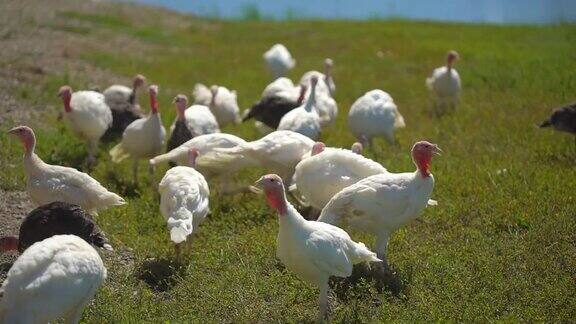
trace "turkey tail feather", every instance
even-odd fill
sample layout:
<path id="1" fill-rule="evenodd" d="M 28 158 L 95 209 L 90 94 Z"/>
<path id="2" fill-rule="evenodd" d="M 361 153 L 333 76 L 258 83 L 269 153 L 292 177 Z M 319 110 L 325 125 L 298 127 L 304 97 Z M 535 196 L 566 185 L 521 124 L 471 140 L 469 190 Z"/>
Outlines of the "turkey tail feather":
<path id="1" fill-rule="evenodd" d="M 127 152 L 126 152 L 122 144 L 123 143 L 119 143 L 110 150 L 109 153 L 114 163 L 118 163 L 129 157 L 131 155 Z"/>
<path id="2" fill-rule="evenodd" d="M 356 260 L 354 261 L 361 262 L 383 262 L 377 256 L 377 254 L 369 250 L 363 243 L 359 242 L 357 243 L 356 244 L 356 248 L 355 252 L 356 254 Z"/>
<path id="3" fill-rule="evenodd" d="M 431 90 L 433 90 L 433 85 L 434 79 L 430 77 L 431 78 L 427 78 L 426 81 L 426 86 Z"/>
<path id="4" fill-rule="evenodd" d="M 219 149 L 199 157 L 197 161 L 198 166 L 219 170 L 228 170 L 230 171 L 242 169 L 244 167 L 252 165 L 257 165 L 257 163 L 248 157 L 250 149 L 240 145 L 237 147 L 225 149 Z"/>
<path id="5" fill-rule="evenodd" d="M 159 155 L 149 160 L 149 164 L 152 165 L 158 165 L 158 164 L 170 161 L 170 154 L 168 153 L 164 153 L 166 154 Z"/>
<path id="6" fill-rule="evenodd" d="M 397 111 L 395 120 L 394 125 L 395 128 L 404 128 L 405 126 L 405 122 L 403 116 L 398 112 Z"/>

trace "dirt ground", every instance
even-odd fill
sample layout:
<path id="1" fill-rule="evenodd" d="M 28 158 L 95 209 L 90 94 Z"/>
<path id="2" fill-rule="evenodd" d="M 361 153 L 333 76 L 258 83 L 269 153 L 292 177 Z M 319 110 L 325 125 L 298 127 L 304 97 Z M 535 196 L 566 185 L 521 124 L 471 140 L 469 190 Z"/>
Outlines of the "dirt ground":
<path id="1" fill-rule="evenodd" d="M 40 0 L 0 0 L 0 131 L 4 131 L 18 124 L 34 125 L 43 114 L 54 114 L 60 109 L 33 99 L 34 94 L 43 91 L 43 85 L 47 77 L 66 73 L 70 80 L 90 80 L 91 85 L 103 89 L 112 84 L 130 84 L 130 76 L 119 76 L 110 71 L 101 69 L 79 59 L 80 49 L 109 50 L 117 47 L 112 45 L 121 43 L 124 50 L 145 51 L 146 45 L 130 40 L 112 37 L 102 43 L 102 35 L 85 35 L 70 33 L 54 28 L 63 18 L 58 12 L 71 11 L 96 13 L 100 12 L 130 10 L 142 10 L 142 14 L 151 14 L 148 8 L 127 7 L 121 4 L 113 4 L 97 1 L 55 0 L 48 1 Z M 0 183 L 0 236 L 17 235 L 21 220 L 33 207 L 26 193 L 21 191 L 5 191 Z M 0 283 L 4 280 L 7 271 L 15 259 L 15 254 L 0 255 Z M 23 85 L 31 92 L 32 98 L 20 99 L 17 92 Z M 121 253 L 124 260 L 131 259 L 125 253 Z M 165 23 L 174 23 L 172 20 Z"/>

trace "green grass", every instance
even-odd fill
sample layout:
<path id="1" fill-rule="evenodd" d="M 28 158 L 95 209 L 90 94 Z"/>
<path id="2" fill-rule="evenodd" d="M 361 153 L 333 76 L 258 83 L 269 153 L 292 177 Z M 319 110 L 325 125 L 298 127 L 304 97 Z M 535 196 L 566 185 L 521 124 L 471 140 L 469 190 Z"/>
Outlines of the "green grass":
<path id="1" fill-rule="evenodd" d="M 299 62 L 289 76 L 296 80 L 306 70 L 319 69 L 325 56 L 335 59 L 336 98 L 340 111 L 337 123 L 322 134 L 329 146 L 348 147 L 354 141 L 346 126 L 346 113 L 355 99 L 367 91 L 378 87 L 392 94 L 406 120 L 407 128 L 396 133 L 400 144 L 397 148 L 377 140 L 378 161 L 395 173 L 414 169 L 408 153 L 413 142 L 424 138 L 440 145 L 445 154 L 433 161 L 432 170 L 437 181 L 433 196 L 440 206 L 426 209 L 419 220 L 398 231 L 391 240 L 388 256 L 404 286 L 398 294 L 378 293 L 371 282 L 362 282 L 345 293 L 331 313 L 334 321 L 555 321 L 570 321 L 576 317 L 576 217 L 576 176 L 574 139 L 567 135 L 535 128 L 535 124 L 548 115 L 550 108 L 574 99 L 576 91 L 576 27 L 567 25 L 547 27 L 497 26 L 400 22 L 314 22 L 224 22 L 183 18 L 187 23 L 170 29 L 145 18 L 66 12 L 69 23 L 82 22 L 82 27 L 59 25 L 59 31 L 77 33 L 88 24 L 100 38 L 123 34 L 150 45 L 145 51 L 81 51 L 82 58 L 96 65 L 127 77 L 139 72 L 160 86 L 161 114 L 167 127 L 175 116 L 171 101 L 178 92 L 189 95 L 195 82 L 222 84 L 238 91 L 240 107 L 249 107 L 270 80 L 264 70 L 261 55 L 272 43 L 284 42 Z M 313 321 L 317 311 L 317 290 L 278 265 L 275 255 L 277 218 L 260 197 L 211 197 L 212 213 L 204 224 L 187 259 L 183 265 L 166 268 L 172 261 L 172 246 L 158 209 L 157 193 L 148 186 L 126 189 L 130 181 L 130 163 L 112 165 L 103 146 L 93 176 L 128 199 L 128 205 L 102 212 L 97 220 L 115 245 L 127 248 L 134 254 L 134 266 L 108 261 L 109 278 L 83 317 L 86 322 L 190 321 L 201 322 L 260 322 Z M 429 114 L 430 101 L 423 81 L 433 68 L 442 63 L 446 50 L 457 49 L 462 58 L 457 67 L 463 79 L 462 103 L 454 114 L 435 119 Z M 48 162 L 72 166 L 83 158 L 86 150 L 55 118 L 47 117 L 45 130 L 38 130 L 38 153 Z M 19 144 L 9 139 L 1 130 L 2 154 L 1 187 L 24 189 Z M 63 75 L 49 77 L 38 94 L 31 87 L 18 90 L 23 99 L 61 106 L 54 94 L 60 83 L 68 82 L 76 89 L 89 84 L 89 77 L 75 80 Z M 142 270 L 154 263 L 161 273 L 169 274 L 167 281 L 149 285 L 140 279 Z M 249 140 L 259 137 L 250 123 L 224 129 Z M 249 170 L 242 174 L 243 181 L 253 182 L 264 170 Z M 372 238 L 356 232 L 353 238 L 372 244 Z M 141 179 L 148 179 L 142 166 Z M 496 172 L 507 168 L 506 175 Z M 148 106 L 143 95 L 141 104 Z"/>

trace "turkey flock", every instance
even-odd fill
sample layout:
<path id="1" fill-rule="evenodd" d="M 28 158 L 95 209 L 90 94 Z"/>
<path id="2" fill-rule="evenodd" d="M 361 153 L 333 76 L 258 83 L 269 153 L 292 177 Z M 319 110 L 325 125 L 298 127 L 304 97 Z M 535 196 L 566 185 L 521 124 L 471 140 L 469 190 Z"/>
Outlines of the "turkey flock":
<path id="1" fill-rule="evenodd" d="M 74 91 L 66 84 L 58 92 L 64 107 L 63 118 L 71 132 L 86 142 L 88 171 L 95 163 L 100 141 L 117 141 L 108 154 L 113 164 L 131 160 L 134 184 L 138 186 L 138 168 L 144 165 L 153 176 L 158 165 L 169 162 L 170 167 L 159 182 L 152 183 L 159 195 L 160 213 L 166 221 L 167 234 L 174 245 L 174 258 L 181 258 L 183 246 L 190 246 L 194 236 L 210 212 L 210 193 L 221 195 L 244 193 L 263 196 L 268 204 L 278 215 L 277 256 L 285 266 L 303 280 L 320 288 L 318 321 L 323 322 L 328 316 L 329 277 L 350 277 L 354 264 L 367 262 L 376 276 L 385 276 L 388 271 L 387 248 L 391 235 L 408 222 L 417 218 L 427 206 L 438 205 L 431 197 L 434 186 L 431 163 L 442 151 L 438 145 L 422 140 L 413 144 L 410 154 L 415 167 L 414 171 L 392 172 L 378 162 L 363 156 L 363 150 L 372 149 L 373 138 L 382 137 L 392 146 L 395 142 L 395 131 L 407 126 L 405 120 L 390 94 L 380 89 L 369 90 L 352 104 L 348 116 L 348 126 L 356 141 L 347 148 L 327 147 L 321 140 L 322 130 L 333 125 L 338 115 L 338 107 L 334 97 L 336 86 L 332 73 L 334 62 L 328 58 L 324 61 L 323 72 L 309 70 L 296 84 L 285 75 L 297 63 L 283 44 L 276 44 L 262 56 L 273 80 L 263 91 L 261 98 L 242 114 L 237 104 L 237 92 L 222 86 L 195 84 L 191 106 L 188 97 L 179 93 L 173 100 L 176 117 L 168 133 L 163 126 L 158 98 L 161 89 L 156 85 L 148 85 L 149 111 L 147 116 L 137 101 L 137 91 L 143 91 L 146 80 L 142 75 L 135 75 L 131 87 L 113 85 L 101 93 L 94 91 Z M 99 211 L 124 205 L 125 201 L 88 174 L 69 167 L 47 164 L 35 153 L 36 139 L 33 129 L 27 126 L 16 126 L 8 132 L 20 141 L 24 149 L 23 168 L 26 177 L 26 190 L 36 207 L 22 222 L 19 235 L 0 238 L 0 251 L 20 253 L 0 289 L 0 323 L 44 323 L 61 318 L 73 323 L 80 321 L 83 310 L 106 279 L 107 270 L 96 249 L 114 250 L 97 224 Z M 461 79 L 454 66 L 459 57 L 457 51 L 449 51 L 444 66 L 435 69 L 425 82 L 433 97 L 434 113 L 441 114 L 456 108 L 461 90 Z M 576 134 L 576 105 L 556 109 L 551 117 L 540 125 Z M 250 141 L 220 131 L 227 125 L 253 121 L 263 137 Z M 239 171 L 256 166 L 268 172 L 252 184 L 231 182 Z M 373 234 L 376 244 L 370 248 L 352 238 L 346 229 Z"/>

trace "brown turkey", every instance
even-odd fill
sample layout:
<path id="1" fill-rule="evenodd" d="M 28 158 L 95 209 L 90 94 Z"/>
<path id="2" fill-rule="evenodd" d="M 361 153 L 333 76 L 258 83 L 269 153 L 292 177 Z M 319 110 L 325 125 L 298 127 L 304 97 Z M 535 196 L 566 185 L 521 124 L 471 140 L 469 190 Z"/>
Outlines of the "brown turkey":
<path id="1" fill-rule="evenodd" d="M 42 206 L 35 209 L 26 216 L 21 224 L 18 237 L 12 236 L 8 236 L 0 238 L 0 252 L 4 252 L 16 250 L 21 253 L 33 244 L 55 235 L 70 234 L 78 236 L 94 246 L 108 250 L 113 250 L 106 238 L 91 218 L 80 206 L 63 202 L 53 202 Z"/>
<path id="2" fill-rule="evenodd" d="M 541 128 L 548 127 L 552 127 L 557 130 L 570 133 L 576 136 L 576 103 L 572 103 L 572 104 L 562 107 L 554 109 L 550 117 L 544 121 L 538 126 Z"/>

